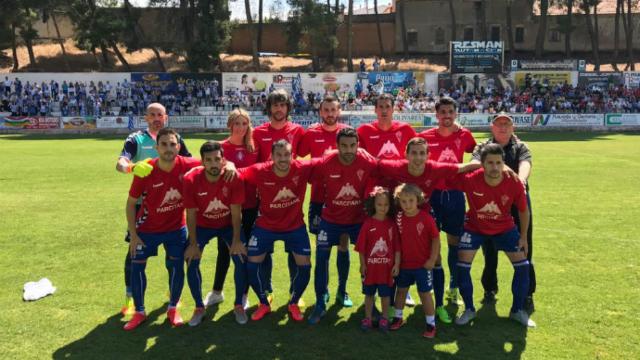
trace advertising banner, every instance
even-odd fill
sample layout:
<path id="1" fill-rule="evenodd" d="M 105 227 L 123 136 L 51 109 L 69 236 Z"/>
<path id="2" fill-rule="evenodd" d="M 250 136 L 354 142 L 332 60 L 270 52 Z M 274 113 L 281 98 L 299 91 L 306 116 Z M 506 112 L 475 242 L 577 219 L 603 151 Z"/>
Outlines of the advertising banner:
<path id="1" fill-rule="evenodd" d="M 179 129 L 192 128 L 205 128 L 205 116 L 170 116 L 169 119 L 169 126 L 175 128 Z M 226 128 L 226 121 L 225 126 Z"/>
<path id="2" fill-rule="evenodd" d="M 62 121 L 63 129 L 96 129 L 96 118 L 91 116 L 77 116 L 75 117 L 61 117 Z"/>
<path id="3" fill-rule="evenodd" d="M 131 82 L 141 82 L 145 87 L 149 87 L 153 92 L 157 92 L 162 94 L 173 93 L 179 93 L 181 90 L 187 93 L 195 93 L 195 88 L 198 82 L 203 81 L 204 85 L 208 85 L 209 90 L 219 95 L 222 91 L 222 75 L 219 73 L 166 73 L 159 72 L 155 73 L 131 73 Z M 216 97 L 214 93 L 210 95 Z"/>
<path id="4" fill-rule="evenodd" d="M 514 77 L 515 86 L 519 89 L 527 88 L 539 83 L 540 84 L 548 86 L 552 86 L 557 84 L 561 85 L 565 83 L 575 86 L 578 80 L 578 72 L 566 71 L 532 71 L 528 72 L 518 71 L 513 73 L 513 79 Z"/>
<path id="5" fill-rule="evenodd" d="M 302 90 L 306 93 L 311 92 L 323 95 L 328 94 L 338 94 L 351 93 L 355 94 L 355 86 L 357 75 L 356 73 L 300 73 Z"/>
<path id="6" fill-rule="evenodd" d="M 513 120 L 515 126 L 531 126 L 532 120 L 532 115 L 530 114 L 508 114 Z"/>
<path id="7" fill-rule="evenodd" d="M 367 83 L 375 87 L 383 88 L 385 93 L 393 93 L 400 88 L 406 88 L 415 86 L 416 82 L 412 72 L 369 72 L 367 75 Z M 366 87 L 368 85 L 362 84 Z"/>
<path id="8" fill-rule="evenodd" d="M 535 126 L 563 127 L 586 126 L 603 126 L 604 120 L 603 114 L 534 114 L 532 120 L 532 125 Z"/>
<path id="9" fill-rule="evenodd" d="M 586 73 L 581 72 L 578 76 L 578 86 L 582 88 L 589 89 L 595 91 L 602 91 L 607 90 L 614 87 L 623 85 L 624 81 L 623 74 L 619 72 L 590 72 Z"/>
<path id="10" fill-rule="evenodd" d="M 449 68 L 452 73 L 502 73 L 504 56 L 504 43 L 500 41 L 452 41 L 450 44 L 450 61 Z"/>
<path id="11" fill-rule="evenodd" d="M 513 59 L 515 60 L 511 60 L 511 71 L 554 70 L 574 71 L 578 70 L 578 60 L 517 60 Z"/>
<path id="12" fill-rule="evenodd" d="M 626 113 L 622 114 L 605 114 L 605 126 L 640 126 L 640 114 Z"/>
<path id="13" fill-rule="evenodd" d="M 0 129 L 60 129 L 60 118 L 58 117 L 22 116 L 8 116 L 0 115 Z"/>
<path id="14" fill-rule="evenodd" d="M 129 122 L 129 116 L 110 116 L 108 117 L 98 117 L 96 120 L 96 127 L 99 129 L 109 129 L 128 128 Z"/>
<path id="15" fill-rule="evenodd" d="M 491 121 L 493 118 L 493 114 L 479 114 L 471 113 L 467 114 L 463 113 L 458 115 L 458 121 L 462 126 L 467 127 L 491 126 Z"/>
<path id="16" fill-rule="evenodd" d="M 290 95 L 294 87 L 299 85 L 301 81 L 298 73 L 222 73 L 222 90 L 225 95 L 232 96 L 239 92 L 240 94 L 245 95 L 251 94 L 256 95 L 263 93 L 267 94 L 276 89 L 285 89 Z"/>
<path id="17" fill-rule="evenodd" d="M 636 88 L 640 87 L 640 72 L 625 72 L 624 75 L 624 83 L 626 87 L 631 88 Z"/>
<path id="18" fill-rule="evenodd" d="M 438 76 L 438 91 L 441 89 L 458 89 L 465 93 L 481 93 L 483 89 L 495 89 L 502 90 L 507 88 L 514 89 L 515 83 L 508 74 L 485 74 L 481 73 L 473 74 L 460 74 L 440 73 Z"/>

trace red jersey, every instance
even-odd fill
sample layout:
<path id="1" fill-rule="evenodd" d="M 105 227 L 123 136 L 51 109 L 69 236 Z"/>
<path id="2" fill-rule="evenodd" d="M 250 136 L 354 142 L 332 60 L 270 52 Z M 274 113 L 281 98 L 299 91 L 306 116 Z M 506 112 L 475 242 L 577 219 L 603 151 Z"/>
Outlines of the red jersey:
<path id="1" fill-rule="evenodd" d="M 399 234 L 393 221 L 389 219 L 380 221 L 368 216 L 365 220 L 361 228 L 355 248 L 356 251 L 363 254 L 366 260 L 366 275 L 364 281 L 364 285 L 378 285 L 383 284 L 393 286 L 392 269 L 394 265 L 395 253 L 400 250 Z"/>
<path id="2" fill-rule="evenodd" d="M 516 178 L 510 178 L 504 177 L 501 183 L 494 187 L 487 184 L 484 178 L 484 169 L 478 169 L 475 172 L 458 177 L 456 182 L 466 195 L 469 206 L 466 216 L 465 225 L 466 230 L 487 235 L 494 235 L 503 233 L 512 229 L 515 225 L 511 212 L 512 205 L 515 205 L 519 211 L 524 211 L 527 207 L 525 191 L 524 185 Z"/>
<path id="3" fill-rule="evenodd" d="M 411 126 L 403 122 L 393 121 L 390 129 L 385 131 L 379 128 L 379 124 L 377 120 L 370 124 L 363 124 L 356 129 L 359 136 L 359 143 L 361 148 L 363 148 L 378 159 L 402 159 L 406 150 L 406 146 L 410 139 L 416 136 L 416 133 Z"/>
<path id="4" fill-rule="evenodd" d="M 253 152 L 249 152 L 244 145 L 235 145 L 227 140 L 221 142 L 225 159 L 234 163 L 235 167 L 239 169 L 255 164 L 257 162 L 258 154 L 257 150 Z M 245 200 L 243 204 L 243 209 L 251 209 L 257 207 L 257 195 L 255 186 L 244 182 L 245 191 L 244 192 Z"/>
<path id="5" fill-rule="evenodd" d="M 429 198 L 433 191 L 436 184 L 442 179 L 456 177 L 458 170 L 458 164 L 440 163 L 429 160 L 426 162 L 423 174 L 419 176 L 414 176 L 410 174 L 408 169 L 409 165 L 408 159 L 402 160 L 381 160 L 378 164 L 379 173 L 380 172 L 400 183 L 411 183 L 417 185 L 421 189 L 424 194 L 425 200 L 425 204 L 424 208 L 429 212 Z"/>
<path id="6" fill-rule="evenodd" d="M 472 134 L 468 129 L 463 128 L 446 137 L 442 136 L 438 133 L 437 128 L 431 128 L 420 133 L 419 136 L 425 139 L 428 145 L 428 159 L 439 162 L 454 163 L 463 163 L 464 153 L 472 153 L 476 145 L 476 142 Z M 436 185 L 436 189 L 443 190 L 447 190 L 453 187 L 451 183 L 443 180 Z"/>
<path id="7" fill-rule="evenodd" d="M 328 150 L 337 149 L 336 141 L 337 133 L 340 129 L 348 127 L 348 125 L 341 123 L 337 123 L 337 128 L 333 131 L 327 131 L 319 124 L 309 127 L 303 136 L 298 148 L 297 156 L 304 157 L 310 154 L 312 158 L 317 158 L 323 156 Z M 322 202 L 324 198 L 323 193 L 323 184 L 320 182 L 314 182 L 312 186 L 310 202 Z"/>
<path id="8" fill-rule="evenodd" d="M 226 182 L 221 178 L 214 183 L 207 181 L 204 167 L 201 166 L 189 171 L 184 177 L 183 183 L 184 207 L 188 209 L 197 209 L 197 218 L 196 222 L 198 226 L 215 229 L 219 229 L 231 226 L 231 205 L 241 205 L 244 201 L 244 185 L 240 179 L 236 178 L 230 182 Z"/>
<path id="9" fill-rule="evenodd" d="M 272 127 L 270 123 L 265 123 L 255 128 L 253 132 L 253 138 L 256 148 L 258 151 L 258 162 L 263 162 L 271 159 L 272 144 L 277 141 L 283 139 L 287 140 L 292 146 L 292 155 L 294 159 L 296 155 L 298 147 L 304 133 L 304 129 L 300 125 L 287 121 L 285 125 L 282 129 L 277 130 Z"/>
<path id="10" fill-rule="evenodd" d="M 168 172 L 162 170 L 157 166 L 158 158 L 152 159 L 149 164 L 153 166 L 152 172 L 145 178 L 134 177 L 129 192 L 129 196 L 135 198 L 143 197 L 141 206 L 136 216 L 136 227 L 139 232 L 146 233 L 160 233 L 178 230 L 185 226 L 184 206 L 183 197 L 183 176 L 191 169 L 201 164 L 199 160 L 188 157 L 177 156 L 172 170 Z"/>
<path id="11" fill-rule="evenodd" d="M 424 210 L 419 210 L 418 214 L 412 217 L 406 216 L 403 212 L 399 212 L 396 217 L 396 221 L 400 235 L 401 251 L 401 269 L 415 269 L 423 267 L 431 255 L 432 242 L 439 236 L 439 231 L 432 217 Z"/>
<path id="12" fill-rule="evenodd" d="M 336 151 L 325 156 L 315 170 L 313 181 L 324 184 L 324 206 L 320 217 L 326 221 L 337 224 L 356 224 L 362 222 L 365 214 L 363 204 L 370 180 L 376 169 L 376 160 L 370 155 L 363 151 L 358 151 L 354 162 L 349 165 L 345 165 L 340 162 L 338 152 Z"/>
<path id="13" fill-rule="evenodd" d="M 256 164 L 239 170 L 244 180 L 256 186 L 260 198 L 259 215 L 255 224 L 270 231 L 283 232 L 290 231 L 304 225 L 302 209 L 307 186 L 313 167 L 313 162 L 307 161 L 293 160 L 288 173 L 284 178 L 276 175 L 272 168 L 274 162 L 270 161 Z"/>

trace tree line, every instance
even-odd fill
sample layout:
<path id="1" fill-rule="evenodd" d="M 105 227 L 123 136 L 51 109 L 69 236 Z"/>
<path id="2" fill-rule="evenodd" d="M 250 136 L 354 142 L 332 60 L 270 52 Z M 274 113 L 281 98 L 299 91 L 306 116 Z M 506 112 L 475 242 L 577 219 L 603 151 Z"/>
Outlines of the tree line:
<path id="1" fill-rule="evenodd" d="M 120 50 L 123 46 L 129 52 L 151 48 L 160 70 L 166 71 L 159 50 L 185 57 L 189 71 L 220 70 L 220 55 L 226 48 L 230 39 L 232 23 L 230 19 L 229 0 L 150 0 L 149 7 L 174 8 L 180 41 L 158 44 L 152 42 L 139 24 L 141 9 L 133 7 L 129 0 L 3 0 L 2 13 L 0 17 L 0 49 L 12 49 L 14 71 L 20 68 L 16 49 L 20 38 L 28 50 L 30 65 L 37 65 L 33 47 L 38 35 L 33 25 L 38 21 L 51 21 L 57 33 L 57 40 L 66 62 L 66 49 L 58 27 L 58 17 L 63 14 L 69 17 L 75 29 L 74 40 L 77 47 L 92 54 L 100 70 L 113 67 L 108 53 L 112 52 L 128 71 L 130 67 Z M 286 20 L 287 39 L 291 52 L 306 52 L 310 54 L 314 71 L 321 70 L 321 56 L 325 56 L 327 63 L 335 65 L 338 42 L 337 30 L 340 25 L 347 25 L 347 71 L 353 71 L 353 0 L 347 2 L 347 17 L 343 16 L 346 7 L 337 0 L 287 0 L 290 10 Z M 562 8 L 566 14 L 559 17 L 557 30 L 565 36 L 565 55 L 572 58 L 571 34 L 576 30 L 575 14 L 583 14 L 591 43 L 593 61 L 597 71 L 601 65 L 598 6 L 603 0 L 527 0 L 533 6 L 537 6 L 540 13 L 534 56 L 542 59 L 548 28 L 548 14 L 551 7 Z M 634 25 L 633 11 L 639 6 L 640 0 L 616 0 L 614 27 L 614 51 L 611 61 L 616 71 L 618 62 L 626 63 L 624 70 L 635 70 L 632 44 Z M 252 64 L 255 70 L 260 70 L 264 17 L 264 0 L 258 0 L 257 19 L 252 15 L 251 0 L 244 0 L 246 19 L 251 36 Z M 513 10 L 514 0 L 504 0 L 504 12 L 506 23 L 507 43 L 511 58 L 518 57 L 514 43 Z M 480 28 L 477 40 L 488 40 L 487 13 L 488 0 L 475 1 L 473 7 Z M 405 10 L 407 0 L 397 0 L 395 4 L 400 22 L 402 53 L 406 59 L 409 55 Z M 378 1 L 374 0 L 374 14 L 376 21 L 376 36 L 381 57 L 395 49 L 384 49 Z M 460 40 L 457 33 L 455 0 L 440 0 L 448 5 L 451 27 L 451 40 Z M 621 33 L 625 34 L 625 44 L 621 44 Z"/>

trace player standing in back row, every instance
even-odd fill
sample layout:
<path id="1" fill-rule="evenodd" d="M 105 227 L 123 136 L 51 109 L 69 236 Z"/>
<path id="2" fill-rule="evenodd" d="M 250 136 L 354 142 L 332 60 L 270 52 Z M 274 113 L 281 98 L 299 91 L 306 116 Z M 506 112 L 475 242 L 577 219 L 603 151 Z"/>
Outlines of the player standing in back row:
<path id="1" fill-rule="evenodd" d="M 302 126 L 289 121 L 289 115 L 293 107 L 292 101 L 286 91 L 281 88 L 270 93 L 267 98 L 266 105 L 266 111 L 270 121 L 256 127 L 253 132 L 253 138 L 255 146 L 258 152 L 258 162 L 264 162 L 271 159 L 271 155 L 272 145 L 279 140 L 285 140 L 291 145 L 292 159 L 296 158 L 298 148 L 305 131 Z M 273 266 L 271 254 L 267 254 L 263 264 L 263 271 L 265 272 L 266 290 L 269 294 L 269 298 L 272 299 L 273 290 L 272 287 L 271 274 Z M 291 278 L 296 272 L 297 267 L 293 255 L 288 254 L 288 265 Z M 292 287 L 289 292 L 293 292 Z"/>
<path id="2" fill-rule="evenodd" d="M 472 153 L 477 143 L 470 131 L 461 127 L 456 123 L 457 113 L 457 103 L 451 97 L 443 97 L 435 104 L 438 127 L 426 130 L 418 135 L 427 141 L 429 151 L 428 156 L 429 160 L 448 163 L 462 163 L 464 153 Z M 448 265 L 450 273 L 450 281 L 448 297 L 450 301 L 459 304 L 456 275 L 456 268 L 459 238 L 463 233 L 463 226 L 465 214 L 465 200 L 463 192 L 454 189 L 451 184 L 451 180 L 441 180 L 436 186 L 430 199 L 430 203 L 435 215 L 438 228 L 447 234 L 448 252 Z M 433 268 L 434 291 L 436 308 L 443 306 L 444 285 L 445 279 L 444 272 L 441 266 Z"/>
<path id="3" fill-rule="evenodd" d="M 166 126 L 168 119 L 166 112 L 165 107 L 159 103 L 150 103 L 146 109 L 145 120 L 148 126 L 146 130 L 142 130 L 136 131 L 130 134 L 125 141 L 124 145 L 116 165 L 116 170 L 122 173 L 132 173 L 136 176 L 141 177 L 147 176 L 154 168 L 147 163 L 150 159 L 158 157 L 156 149 L 156 138 L 159 131 Z M 121 311 L 123 315 L 134 314 L 134 307 L 131 289 L 131 256 L 127 250 L 124 269 L 126 292 L 125 303 Z M 179 156 L 192 157 L 181 137 L 177 136 L 180 145 Z M 128 232 L 125 237 L 125 241 L 129 243 L 130 237 Z M 141 201 L 137 205 L 139 209 Z"/>

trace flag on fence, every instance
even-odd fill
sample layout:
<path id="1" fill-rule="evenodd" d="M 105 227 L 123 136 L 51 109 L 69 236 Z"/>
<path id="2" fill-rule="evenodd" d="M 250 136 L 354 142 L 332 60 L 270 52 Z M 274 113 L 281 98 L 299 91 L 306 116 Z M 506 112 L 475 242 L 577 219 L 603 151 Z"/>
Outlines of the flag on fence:
<path id="1" fill-rule="evenodd" d="M 130 114 L 128 117 L 128 128 L 130 131 L 134 129 L 134 119 L 133 115 Z"/>

